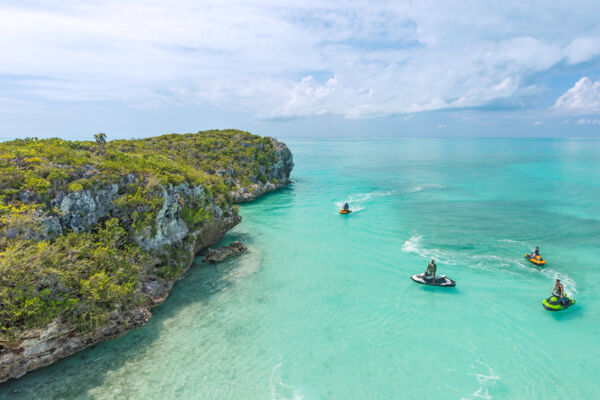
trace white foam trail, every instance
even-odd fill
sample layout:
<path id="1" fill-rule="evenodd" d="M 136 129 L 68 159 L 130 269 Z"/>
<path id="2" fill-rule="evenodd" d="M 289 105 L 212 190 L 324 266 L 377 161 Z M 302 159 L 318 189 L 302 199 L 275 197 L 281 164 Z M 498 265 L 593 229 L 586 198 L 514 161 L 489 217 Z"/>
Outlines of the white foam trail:
<path id="1" fill-rule="evenodd" d="M 426 249 L 421 246 L 422 235 L 416 234 L 412 236 L 403 244 L 402 249 L 405 252 L 416 254 L 422 257 L 435 259 L 439 262 L 451 265 L 455 265 L 459 262 L 453 258 L 454 254 L 452 252 L 436 249 Z"/>
<path id="2" fill-rule="evenodd" d="M 291 385 L 284 383 L 282 379 L 280 369 L 283 363 L 277 363 L 273 368 L 271 372 L 270 379 L 271 396 L 271 400 L 303 400 L 304 397 L 300 390 Z"/>
<path id="3" fill-rule="evenodd" d="M 403 244 L 402 249 L 405 252 L 413 253 L 421 255 L 420 241 L 422 237 L 421 235 L 413 235 Z"/>
<path id="4" fill-rule="evenodd" d="M 440 189 L 444 188 L 444 186 L 439 184 L 418 184 L 420 185 L 415 185 L 403 190 L 404 193 L 414 193 L 430 189 Z"/>
<path id="5" fill-rule="evenodd" d="M 547 268 L 539 270 L 528 265 L 525 261 L 518 258 L 505 258 L 494 255 L 473 255 L 447 250 L 433 249 L 427 249 L 422 246 L 422 235 L 414 234 L 403 244 L 402 249 L 405 252 L 412 253 L 428 259 L 434 259 L 442 264 L 453 265 L 461 264 L 470 268 L 474 268 L 479 270 L 494 271 L 502 270 L 512 274 L 517 274 L 517 272 L 510 270 L 513 266 L 524 272 L 531 273 L 539 273 L 552 279 L 560 279 L 564 286 L 567 293 L 577 293 L 576 281 L 564 272 L 560 272 L 551 268 Z"/>
<path id="6" fill-rule="evenodd" d="M 350 209 L 354 212 L 358 212 L 365 209 L 366 207 L 365 203 L 369 202 L 372 198 L 390 196 L 394 194 L 394 191 L 375 191 L 375 192 L 355 194 L 356 195 L 351 195 L 346 199 L 342 201 L 337 201 L 334 203 L 337 210 L 341 209 L 346 202 L 350 204 Z"/>
<path id="7" fill-rule="evenodd" d="M 570 293 L 577 293 L 576 281 L 564 272 L 560 272 L 550 267 L 547 267 L 540 270 L 539 271 L 541 274 L 550 278 L 553 280 L 560 279 L 563 284 L 565 288 L 565 292 Z M 525 248 L 532 248 L 532 246 L 524 242 L 510 239 L 499 239 L 498 242 L 504 242 L 517 244 L 521 245 Z M 519 261 L 519 262 L 514 263 L 518 266 L 525 270 L 532 271 L 537 271 L 536 269 L 532 269 L 528 263 Z"/>
<path id="8" fill-rule="evenodd" d="M 501 242 L 505 242 L 508 243 L 524 245 L 527 248 L 529 248 L 529 246 L 527 246 L 525 242 L 509 239 L 500 239 L 497 241 Z"/>
<path id="9" fill-rule="evenodd" d="M 571 293 L 577 293 L 576 281 L 570 277 L 565 273 L 557 271 L 552 268 L 546 268 L 540 271 L 542 274 L 549 277 L 553 280 L 558 279 L 563 283 L 563 286 L 567 295 Z"/>
<path id="10" fill-rule="evenodd" d="M 470 396 L 472 397 L 464 398 L 463 396 L 462 400 L 466 400 L 481 399 L 490 400 L 493 398 L 489 393 L 490 386 L 494 386 L 496 382 L 500 380 L 500 378 L 496 373 L 487 363 L 484 356 L 476 354 L 475 349 L 470 352 L 476 356 L 475 362 L 472 366 L 473 368 L 477 368 L 477 364 L 480 366 L 484 367 L 487 371 L 483 373 L 472 373 L 467 375 L 475 376 L 479 384 L 479 388 Z"/>

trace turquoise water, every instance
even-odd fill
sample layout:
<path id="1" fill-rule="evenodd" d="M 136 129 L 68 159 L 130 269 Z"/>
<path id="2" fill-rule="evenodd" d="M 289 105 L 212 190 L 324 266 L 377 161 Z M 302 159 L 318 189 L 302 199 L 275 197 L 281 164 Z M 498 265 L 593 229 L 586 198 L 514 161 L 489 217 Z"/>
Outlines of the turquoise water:
<path id="1" fill-rule="evenodd" d="M 211 267 L 198 261 L 145 327 L 0 386 L 0 397 L 11 399 L 445 399 L 586 399 L 599 397 L 597 377 L 600 364 L 600 315 L 598 246 L 600 242 L 600 140 L 431 139 L 369 140 L 286 140 L 296 157 L 292 186 L 242 207 L 243 220 L 223 241 L 242 240 L 250 246 L 249 254 Z M 456 289 L 426 288 L 410 281 L 410 275 L 423 272 L 430 258 L 438 259 L 438 271 L 457 280 Z M 562 313 L 544 311 L 541 302 L 552 290 L 554 277 L 560 277 L 578 304 Z M 522 255 L 538 244 L 549 265 L 544 270 L 531 266 Z M 345 200 L 356 211 L 347 217 L 336 213 Z"/>

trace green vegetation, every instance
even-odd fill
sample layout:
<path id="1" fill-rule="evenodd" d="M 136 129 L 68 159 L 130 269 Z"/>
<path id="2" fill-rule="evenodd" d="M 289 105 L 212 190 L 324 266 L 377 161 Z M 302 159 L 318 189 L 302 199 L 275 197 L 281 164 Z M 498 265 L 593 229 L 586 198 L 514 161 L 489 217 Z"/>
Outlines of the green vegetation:
<path id="1" fill-rule="evenodd" d="M 165 188 L 184 184 L 188 187 L 202 186 L 209 200 L 188 195 L 180 198 L 180 216 L 191 232 L 198 231 L 212 216 L 208 201 L 233 212 L 230 193 L 239 185 L 265 181 L 277 159 L 274 147 L 270 139 L 235 130 L 214 130 L 191 134 L 179 135 L 173 134 L 145 139 L 107 141 L 104 133 L 95 134 L 94 141 L 69 141 L 58 139 L 29 139 L 0 143 L 0 342 L 12 342 L 24 330 L 43 327 L 55 320 L 73 324 L 81 331 L 87 331 L 106 321 L 112 311 L 125 309 L 147 302 L 141 291 L 141 283 L 149 274 L 163 280 L 176 278 L 191 259 L 189 237 L 180 245 L 169 248 L 144 248 L 139 243 L 139 237 L 152 238 L 157 234 L 157 215 L 163 206 Z M 61 202 L 66 196 L 101 190 L 115 185 L 119 188 L 106 214 L 98 217 L 96 224 L 75 231 L 61 210 Z M 77 217 L 84 218 L 86 213 L 82 211 Z"/>

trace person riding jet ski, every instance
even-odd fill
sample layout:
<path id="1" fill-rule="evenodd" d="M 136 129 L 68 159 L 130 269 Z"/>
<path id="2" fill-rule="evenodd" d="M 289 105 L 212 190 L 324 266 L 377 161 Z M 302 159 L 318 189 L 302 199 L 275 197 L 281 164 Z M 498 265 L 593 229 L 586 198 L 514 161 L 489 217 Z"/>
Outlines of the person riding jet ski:
<path id="1" fill-rule="evenodd" d="M 352 213 L 352 210 L 349 209 L 348 201 L 347 203 L 346 201 L 343 207 L 339 212 L 341 214 L 348 214 Z"/>
<path id="2" fill-rule="evenodd" d="M 543 300 L 542 304 L 547 310 L 552 311 L 557 311 L 564 310 L 575 304 L 575 300 L 569 297 L 565 293 L 564 288 L 562 284 L 559 279 L 557 279 L 554 287 L 549 298 Z"/>
<path id="3" fill-rule="evenodd" d="M 446 276 L 447 275 L 436 276 L 437 270 L 437 266 L 434 260 L 431 260 L 427 267 L 425 273 L 417 275 L 412 276 L 411 279 L 416 282 L 422 284 L 431 286 L 452 287 L 456 285 L 456 282 Z"/>
<path id="4" fill-rule="evenodd" d="M 559 302 L 563 305 L 564 305 L 565 301 L 564 287 L 563 286 L 559 279 L 556 279 L 556 282 L 554 287 L 551 292 L 552 295 L 558 298 Z"/>
<path id="5" fill-rule="evenodd" d="M 536 246 L 534 250 L 532 250 L 531 254 L 526 254 L 525 257 L 532 263 L 538 266 L 543 266 L 547 263 L 546 262 L 541 256 L 538 245 Z"/>
<path id="6" fill-rule="evenodd" d="M 433 281 L 435 281 L 435 277 L 437 269 L 437 265 L 436 265 L 434 260 L 432 259 L 428 265 L 426 270 L 424 274 L 424 277 L 428 277 L 431 276 Z"/>

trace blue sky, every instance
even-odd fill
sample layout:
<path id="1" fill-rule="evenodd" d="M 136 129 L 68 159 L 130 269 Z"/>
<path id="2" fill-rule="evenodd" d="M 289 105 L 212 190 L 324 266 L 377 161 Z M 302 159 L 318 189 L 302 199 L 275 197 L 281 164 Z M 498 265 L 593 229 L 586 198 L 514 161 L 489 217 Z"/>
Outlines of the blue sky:
<path id="1" fill-rule="evenodd" d="M 112 138 L 142 137 L 171 132 L 190 132 L 213 128 L 237 128 L 275 137 L 308 136 L 376 137 L 489 136 L 549 137 L 560 136 L 600 136 L 600 1 L 549 2 L 545 1 L 353 1 L 305 0 L 296 4 L 272 0 L 246 1 L 148 0 L 0 1 L 0 138 L 35 136 L 42 137 L 89 138 L 100 130 Z"/>

